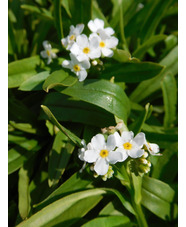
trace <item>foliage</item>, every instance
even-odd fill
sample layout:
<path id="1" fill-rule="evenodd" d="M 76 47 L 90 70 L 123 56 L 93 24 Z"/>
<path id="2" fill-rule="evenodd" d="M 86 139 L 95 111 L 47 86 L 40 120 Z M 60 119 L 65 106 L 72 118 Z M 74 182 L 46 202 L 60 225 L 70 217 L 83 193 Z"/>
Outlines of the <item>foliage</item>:
<path id="1" fill-rule="evenodd" d="M 177 226 L 177 167 L 178 163 L 177 136 L 177 61 L 178 57 L 177 44 L 177 12 L 178 8 L 176 0 L 136 0 L 108 0 L 106 5 L 104 0 L 9 0 L 8 19 L 8 47 L 9 73 L 8 77 L 9 89 L 9 146 L 8 157 L 9 189 L 9 226 L 101 226 L 143 226 L 147 222 L 149 226 Z M 99 177 L 95 179 L 87 166 L 81 174 L 79 171 L 83 164 L 78 158 L 78 149 L 81 145 L 82 137 L 87 142 L 104 127 L 114 126 L 121 120 L 125 123 L 125 127 L 137 133 L 141 131 L 145 133 L 148 140 L 159 145 L 162 156 L 151 156 L 150 160 L 152 164 L 151 171 L 142 177 L 134 174 L 128 174 L 126 166 L 122 166 L 118 162 L 114 167 L 115 177 L 104 181 Z M 111 26 L 115 31 L 115 36 L 119 39 L 119 43 L 114 52 L 113 58 L 102 58 L 103 64 L 91 68 L 85 81 L 79 82 L 76 76 L 61 66 L 64 59 L 68 59 L 69 54 L 61 44 L 61 39 L 68 34 L 70 25 L 81 23 L 87 24 L 89 20 L 97 18 L 104 20 L 106 26 Z M 49 66 L 46 60 L 40 57 L 40 52 L 43 48 L 42 44 L 43 40 L 49 40 L 58 56 Z M 84 34 L 88 34 L 87 27 Z"/>

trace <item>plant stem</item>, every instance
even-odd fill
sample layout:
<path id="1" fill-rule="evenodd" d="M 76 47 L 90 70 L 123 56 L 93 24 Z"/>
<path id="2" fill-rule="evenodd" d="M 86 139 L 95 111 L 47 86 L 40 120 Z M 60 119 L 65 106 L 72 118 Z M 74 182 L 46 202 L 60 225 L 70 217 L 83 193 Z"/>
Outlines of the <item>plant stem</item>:
<path id="1" fill-rule="evenodd" d="M 132 198 L 133 207 L 136 212 L 136 216 L 138 223 L 139 227 L 148 227 L 148 225 L 145 218 L 144 214 L 141 207 L 141 204 L 136 204 Z"/>

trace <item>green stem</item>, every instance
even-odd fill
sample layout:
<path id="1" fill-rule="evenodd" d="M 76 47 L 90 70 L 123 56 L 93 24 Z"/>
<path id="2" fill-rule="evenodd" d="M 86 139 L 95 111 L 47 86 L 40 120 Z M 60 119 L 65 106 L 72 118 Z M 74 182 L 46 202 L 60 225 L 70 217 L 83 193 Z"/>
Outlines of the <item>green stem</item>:
<path id="1" fill-rule="evenodd" d="M 124 28 L 123 13 L 123 6 L 121 1 L 120 8 L 120 32 L 123 45 L 124 50 L 125 50 L 129 51 L 126 40 L 124 32 Z"/>
<path id="2" fill-rule="evenodd" d="M 133 207 L 136 212 L 136 216 L 138 223 L 139 227 L 148 227 L 148 225 L 145 218 L 144 214 L 141 207 L 141 204 L 136 204 L 133 199 Z"/>

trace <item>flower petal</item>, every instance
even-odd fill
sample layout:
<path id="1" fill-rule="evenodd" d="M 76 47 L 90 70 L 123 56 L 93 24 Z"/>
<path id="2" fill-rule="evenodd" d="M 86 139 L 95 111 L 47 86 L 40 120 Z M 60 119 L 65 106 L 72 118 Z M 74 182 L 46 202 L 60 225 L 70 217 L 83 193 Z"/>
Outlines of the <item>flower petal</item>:
<path id="1" fill-rule="evenodd" d="M 86 79 L 87 75 L 87 71 L 84 69 L 82 69 L 79 73 L 79 74 L 78 78 L 80 82 L 84 81 Z"/>
<path id="2" fill-rule="evenodd" d="M 80 35 L 82 32 L 84 28 L 84 24 L 77 24 L 76 27 L 76 35 Z"/>
<path id="3" fill-rule="evenodd" d="M 90 47 L 91 49 L 95 49 L 99 47 L 99 41 L 97 37 L 95 36 L 91 38 L 90 41 Z"/>
<path id="4" fill-rule="evenodd" d="M 106 146 L 109 151 L 111 151 L 115 149 L 116 145 L 116 142 L 115 137 L 113 134 L 108 136 Z"/>
<path id="5" fill-rule="evenodd" d="M 113 134 L 115 141 L 117 147 L 121 147 L 123 144 L 122 138 L 121 137 L 118 132 L 116 132 Z"/>
<path id="6" fill-rule="evenodd" d="M 136 149 L 132 149 L 128 151 L 128 155 L 132 158 L 137 158 L 141 157 L 144 153 L 144 150 L 143 149 L 135 148 Z"/>
<path id="7" fill-rule="evenodd" d="M 52 58 L 50 57 L 48 57 L 47 64 L 50 64 L 52 62 Z"/>
<path id="8" fill-rule="evenodd" d="M 90 20 L 88 23 L 88 25 L 89 29 L 93 32 L 96 32 L 97 30 L 97 28 L 94 22 L 92 21 L 94 20 Z"/>
<path id="9" fill-rule="evenodd" d="M 115 37 L 111 37 L 111 38 L 106 40 L 106 44 L 108 48 L 113 48 L 117 46 L 118 44 L 118 39 Z"/>
<path id="10" fill-rule="evenodd" d="M 113 51 L 108 48 L 102 48 L 102 52 L 104 56 L 108 57 L 112 57 L 113 55 Z"/>
<path id="11" fill-rule="evenodd" d="M 117 148 L 115 152 L 120 152 L 122 155 L 122 160 L 120 161 L 124 161 L 128 158 L 128 154 L 125 149 L 121 148 Z"/>
<path id="12" fill-rule="evenodd" d="M 89 163 L 93 163 L 94 162 L 98 159 L 99 155 L 99 153 L 97 151 L 93 150 L 86 150 L 84 153 L 84 160 Z"/>
<path id="13" fill-rule="evenodd" d="M 149 143 L 148 151 L 149 151 L 151 155 L 162 155 L 160 154 L 156 154 L 159 153 L 160 150 L 158 145 L 153 143 Z"/>
<path id="14" fill-rule="evenodd" d="M 67 68 L 71 69 L 72 67 L 71 61 L 67 60 L 65 60 L 62 62 L 62 66 L 65 68 Z"/>
<path id="15" fill-rule="evenodd" d="M 110 36 L 114 34 L 116 32 L 110 27 L 108 27 L 104 29 L 106 33 Z"/>
<path id="16" fill-rule="evenodd" d="M 112 164 L 116 164 L 115 163 L 123 161 L 123 156 L 121 152 L 116 151 L 113 151 L 109 152 L 109 154 L 107 158 L 108 162 Z"/>
<path id="17" fill-rule="evenodd" d="M 100 19 L 96 18 L 94 21 L 95 25 L 97 29 L 103 29 L 104 27 L 104 21 Z"/>
<path id="18" fill-rule="evenodd" d="M 44 50 L 40 52 L 40 54 L 43 58 L 47 58 L 48 56 L 46 51 Z"/>
<path id="19" fill-rule="evenodd" d="M 50 45 L 48 41 L 43 41 L 43 46 L 45 50 L 50 50 L 52 48 L 51 45 L 51 43 Z"/>
<path id="20" fill-rule="evenodd" d="M 101 51 L 98 47 L 97 49 L 92 50 L 89 55 L 90 59 L 93 59 L 101 57 Z"/>
<path id="21" fill-rule="evenodd" d="M 121 135 L 123 142 L 128 142 L 132 140 L 134 136 L 134 133 L 131 131 L 127 132 L 129 131 L 125 131 L 121 133 L 123 134 Z"/>
<path id="22" fill-rule="evenodd" d="M 142 132 L 141 132 L 137 134 L 133 140 L 140 148 L 144 145 L 146 141 L 145 136 L 146 135 Z"/>
<path id="23" fill-rule="evenodd" d="M 85 69 L 89 69 L 90 67 L 90 62 L 87 60 L 85 60 L 80 63 L 83 68 Z"/>
<path id="24" fill-rule="evenodd" d="M 71 53 L 75 55 L 76 56 L 80 53 L 80 49 L 78 45 L 76 44 L 78 43 L 74 43 L 70 49 Z"/>
<path id="25" fill-rule="evenodd" d="M 101 158 L 97 160 L 95 165 L 94 168 L 95 172 L 99 175 L 105 175 L 108 171 L 109 165 L 107 161 L 103 158 Z"/>
<path id="26" fill-rule="evenodd" d="M 92 145 L 94 149 L 99 150 L 99 151 L 106 148 L 106 145 L 104 136 L 102 134 L 98 134 L 92 138 L 91 141 L 91 145 Z"/>
<path id="27" fill-rule="evenodd" d="M 81 48 L 89 46 L 89 44 L 88 39 L 86 35 L 82 34 L 82 35 L 77 36 L 76 41 L 78 46 Z"/>
<path id="28" fill-rule="evenodd" d="M 66 38 L 61 39 L 61 41 L 62 45 L 66 48 L 68 44 L 68 37 Z"/>

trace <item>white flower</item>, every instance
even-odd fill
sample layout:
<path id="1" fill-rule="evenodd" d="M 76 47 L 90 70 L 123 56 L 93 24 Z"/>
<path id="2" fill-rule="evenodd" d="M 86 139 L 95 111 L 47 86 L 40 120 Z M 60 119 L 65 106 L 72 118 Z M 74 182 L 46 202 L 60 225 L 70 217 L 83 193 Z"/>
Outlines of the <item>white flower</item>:
<path id="1" fill-rule="evenodd" d="M 72 70 L 71 71 L 75 73 L 77 76 L 79 80 L 79 81 L 83 81 L 87 77 L 87 73 L 86 69 L 90 68 L 90 62 L 88 60 L 80 61 L 82 62 L 78 61 L 78 60 L 71 52 L 70 55 L 71 61 L 67 60 L 64 60 L 62 64 L 62 65 L 64 68 L 68 68 Z"/>
<path id="2" fill-rule="evenodd" d="M 115 151 L 122 152 L 123 156 L 123 157 L 122 161 L 126 160 L 129 155 L 132 158 L 137 158 L 141 157 L 144 153 L 144 151 L 142 148 L 145 142 L 145 134 L 141 132 L 142 133 L 138 133 L 134 138 L 134 134 L 131 130 L 130 132 L 124 131 L 123 133 L 122 131 L 121 137 L 118 132 L 115 132 L 114 134 L 116 142 L 116 146 L 119 147 Z"/>
<path id="3" fill-rule="evenodd" d="M 102 32 L 100 32 L 99 36 L 95 33 L 91 34 L 89 38 L 91 43 L 91 39 L 96 38 L 97 38 L 97 40 L 99 44 L 98 48 L 99 52 L 99 56 L 100 58 L 101 54 L 106 57 L 112 57 L 114 53 L 113 54 L 113 50 L 111 50 L 111 48 L 115 48 L 118 44 L 118 39 L 115 37 L 109 37 L 109 38 Z"/>
<path id="4" fill-rule="evenodd" d="M 122 155 L 120 152 L 114 151 L 112 150 L 114 150 L 116 146 L 115 139 L 113 135 L 109 135 L 106 143 L 103 135 L 102 134 L 98 134 L 92 138 L 91 141 L 90 146 L 91 144 L 91 149 L 86 150 L 84 153 L 84 160 L 89 163 L 95 163 L 94 167 L 94 171 L 99 175 L 105 175 L 108 171 L 109 167 L 109 163 L 114 164 L 122 160 Z"/>
<path id="5" fill-rule="evenodd" d="M 110 27 L 104 28 L 104 21 L 100 19 L 95 18 L 97 19 L 93 20 L 91 20 L 88 22 L 88 26 L 91 31 L 95 33 L 100 33 L 101 29 L 102 31 L 103 32 L 108 36 L 108 37 L 114 34 L 115 33 L 113 29 Z"/>
<path id="6" fill-rule="evenodd" d="M 163 155 L 159 153 L 160 150 L 158 145 L 154 143 L 150 143 L 146 141 L 145 140 L 145 144 L 144 144 L 151 155 L 158 156 Z"/>
<path id="7" fill-rule="evenodd" d="M 50 64 L 52 61 L 52 59 L 57 57 L 57 55 L 52 51 L 52 47 L 50 43 L 47 41 L 43 41 L 43 44 L 44 50 L 40 52 L 41 56 L 44 58 L 48 58 L 47 64 Z"/>
<path id="8" fill-rule="evenodd" d="M 96 37 L 92 37 L 90 41 L 86 35 L 82 34 L 77 37 L 76 41 L 72 46 L 70 50 L 76 57 L 77 55 L 77 59 L 80 61 L 86 60 L 93 59 L 100 57 L 100 52 L 98 48 L 99 47 L 99 43 L 97 38 Z"/>
<path id="9" fill-rule="evenodd" d="M 61 39 L 62 45 L 64 45 L 67 50 L 69 50 L 76 40 L 77 36 L 81 34 L 84 28 L 84 24 L 78 24 L 78 26 L 77 24 L 75 28 L 72 24 L 70 27 L 70 31 L 69 35 L 65 38 Z"/>

